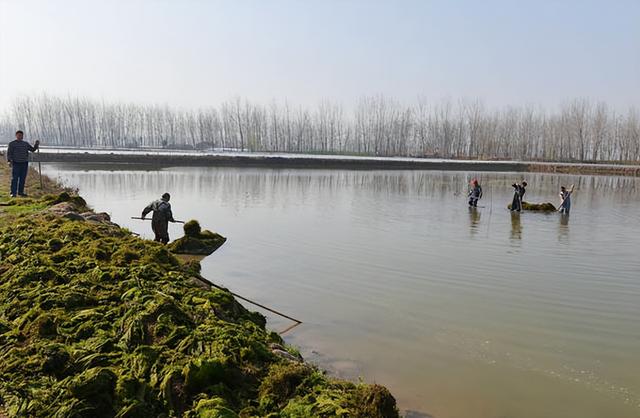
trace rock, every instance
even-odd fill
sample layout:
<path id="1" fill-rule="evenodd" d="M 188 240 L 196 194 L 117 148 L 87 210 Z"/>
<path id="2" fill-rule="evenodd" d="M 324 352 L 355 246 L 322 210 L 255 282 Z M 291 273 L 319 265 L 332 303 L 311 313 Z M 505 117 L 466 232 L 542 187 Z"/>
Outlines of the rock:
<path id="1" fill-rule="evenodd" d="M 104 212 L 98 213 L 89 212 L 87 213 L 80 214 L 88 221 L 93 221 L 103 223 L 110 223 L 111 219 L 109 214 Z"/>
<path id="2" fill-rule="evenodd" d="M 59 216 L 62 216 L 67 213 L 76 211 L 77 209 L 74 204 L 73 204 L 69 202 L 63 202 L 56 204 L 48 208 L 47 211 Z"/>
<path id="3" fill-rule="evenodd" d="M 268 345 L 271 350 L 271 352 L 277 356 L 286 360 L 293 361 L 300 364 L 303 360 L 301 355 L 296 356 L 287 351 L 284 347 L 279 344 L 272 343 Z"/>
<path id="4" fill-rule="evenodd" d="M 64 218 L 75 221 L 86 221 L 84 220 L 86 219 L 76 212 L 68 212 L 63 215 Z"/>

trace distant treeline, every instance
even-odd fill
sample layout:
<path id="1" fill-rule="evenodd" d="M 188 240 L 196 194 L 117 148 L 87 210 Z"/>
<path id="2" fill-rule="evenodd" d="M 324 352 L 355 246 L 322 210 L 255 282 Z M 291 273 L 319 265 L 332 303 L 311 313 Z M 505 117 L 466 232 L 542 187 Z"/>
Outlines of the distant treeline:
<path id="1" fill-rule="evenodd" d="M 16 128 L 26 129 L 28 138 L 39 139 L 48 145 L 77 147 L 199 149 L 221 148 L 273 152 L 325 153 L 389 156 L 417 156 L 450 158 L 539 160 L 554 161 L 609 161 L 640 162 L 640 116 L 636 108 L 619 114 L 602 103 L 595 103 L 583 99 L 575 100 L 560 107 L 558 111 L 549 112 L 530 106 L 489 109 L 478 101 L 441 101 L 434 104 L 421 99 L 412 105 L 404 105 L 392 99 L 380 96 L 363 98 L 352 110 L 347 111 L 340 105 L 324 102 L 313 108 L 297 107 L 276 103 L 262 105 L 239 99 L 226 102 L 217 107 L 186 111 L 165 106 L 107 103 L 83 98 L 42 96 L 18 98 L 0 117 L 0 131 L 6 139 L 11 138 Z"/>

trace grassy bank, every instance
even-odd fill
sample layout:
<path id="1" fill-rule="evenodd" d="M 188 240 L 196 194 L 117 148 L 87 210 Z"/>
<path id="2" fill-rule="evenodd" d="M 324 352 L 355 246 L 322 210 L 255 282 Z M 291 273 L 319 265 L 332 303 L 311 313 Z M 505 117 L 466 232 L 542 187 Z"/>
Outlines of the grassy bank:
<path id="1" fill-rule="evenodd" d="M 293 348 L 286 348 L 278 335 L 266 330 L 264 316 L 244 309 L 228 291 L 208 288 L 198 278 L 199 264 L 192 262 L 183 264 L 160 244 L 140 239 L 101 216 L 91 214 L 82 199 L 62 192 L 59 186 L 47 180 L 46 192 L 38 189 L 37 179 L 31 176 L 30 199 L 8 201 L 5 189 L 0 194 L 0 354 L 0 416 L 49 417 L 195 417 L 207 418 L 256 417 L 397 417 L 395 401 L 386 389 L 377 385 L 356 384 L 329 378 L 319 370 L 303 362 Z M 7 189 L 8 167 L 0 167 L 0 182 Z"/>

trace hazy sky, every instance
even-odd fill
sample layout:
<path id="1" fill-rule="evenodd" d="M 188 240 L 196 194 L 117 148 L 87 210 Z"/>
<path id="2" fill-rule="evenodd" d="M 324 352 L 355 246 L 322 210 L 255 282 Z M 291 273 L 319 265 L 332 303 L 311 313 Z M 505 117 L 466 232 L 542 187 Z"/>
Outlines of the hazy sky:
<path id="1" fill-rule="evenodd" d="M 583 97 L 604 100 L 617 107 L 640 105 L 640 0 L 575 1 L 488 1 L 330 0 L 306 1 L 232 0 L 224 1 L 108 0 L 0 0 L 0 108 L 12 97 L 24 93 L 76 94 L 99 99 L 170 104 L 188 108 L 210 105 L 238 96 L 261 102 L 289 99 L 290 103 L 308 105 L 326 99 L 349 105 L 362 95 L 383 94 L 408 102 L 420 95 L 432 98 L 479 98 L 489 105 L 534 103 L 552 107 L 570 98 Z"/>

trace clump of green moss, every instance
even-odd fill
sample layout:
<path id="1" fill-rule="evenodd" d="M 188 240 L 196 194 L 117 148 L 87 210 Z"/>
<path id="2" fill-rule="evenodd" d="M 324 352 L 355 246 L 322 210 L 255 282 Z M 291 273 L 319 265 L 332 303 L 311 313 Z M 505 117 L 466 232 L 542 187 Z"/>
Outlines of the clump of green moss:
<path id="1" fill-rule="evenodd" d="M 531 203 L 524 201 L 522 203 L 522 209 L 525 210 L 530 211 L 549 212 L 553 212 L 557 210 L 555 206 L 551 203 L 547 202 L 543 203 Z M 511 210 L 512 206 L 510 203 L 507 208 Z"/>
<path id="2" fill-rule="evenodd" d="M 189 220 L 183 227 L 185 235 L 181 238 L 174 241 L 169 245 L 169 249 L 176 254 L 209 255 L 215 251 L 226 242 L 226 238 L 216 233 L 206 230 L 202 230 L 198 220 Z"/>
<path id="3" fill-rule="evenodd" d="M 201 227 L 198 221 L 196 220 L 191 220 L 187 222 L 184 225 L 183 229 L 186 236 L 194 237 L 198 237 L 200 235 L 201 231 Z"/>
<path id="4" fill-rule="evenodd" d="M 126 231 L 107 223 L 73 222 L 46 212 L 24 213 L 19 221 L 0 213 L 0 406 L 8 416 L 51 417 L 251 417 L 258 416 L 273 417 L 398 417 L 394 400 L 386 391 L 368 386 L 330 380 L 314 367 L 280 358 L 271 351 L 270 343 L 283 344 L 279 335 L 266 331 L 264 316 L 247 311 L 228 291 L 193 286 L 199 272 L 196 265 L 183 265 L 162 245 L 135 237 Z M 200 231 L 197 238 L 210 236 L 208 231 Z"/>

